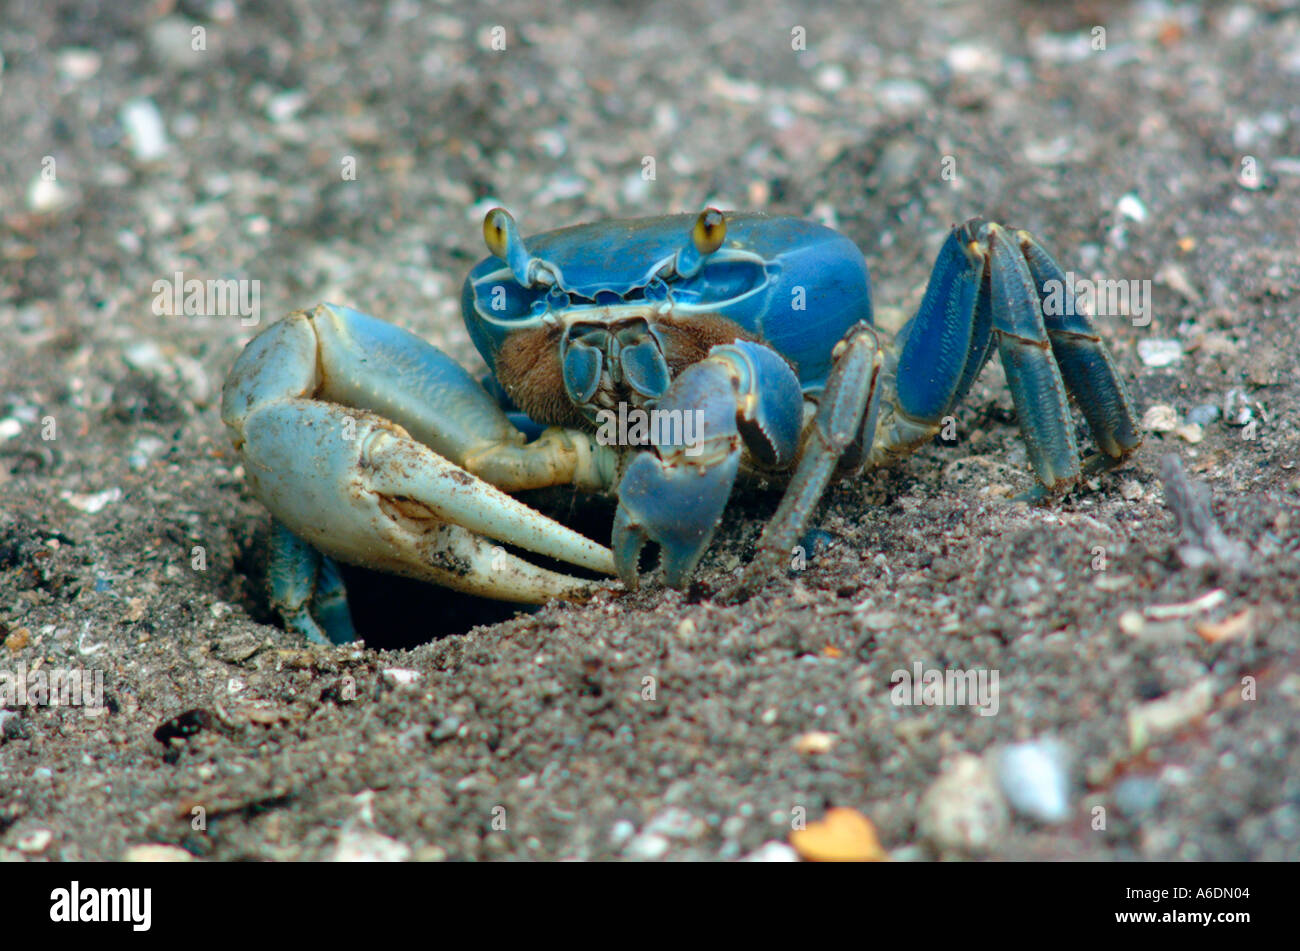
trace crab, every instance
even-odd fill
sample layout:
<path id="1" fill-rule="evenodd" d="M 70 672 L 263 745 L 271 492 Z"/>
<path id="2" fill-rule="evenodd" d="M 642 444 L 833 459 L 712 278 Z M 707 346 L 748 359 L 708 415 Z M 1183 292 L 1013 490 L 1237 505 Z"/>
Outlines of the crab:
<path id="1" fill-rule="evenodd" d="M 743 598 L 763 588 L 794 550 L 829 482 L 899 458 L 933 438 L 996 350 L 1001 359 L 1037 484 L 1029 495 L 1045 499 L 1120 462 L 1141 443 L 1132 401 L 1109 353 L 1058 265 L 1032 235 L 975 217 L 950 229 L 918 310 L 891 341 L 873 326 L 869 273 L 862 252 L 844 234 L 804 219 L 718 211 L 591 223 L 523 238 L 510 214 L 497 207 L 483 222 L 489 252 L 464 281 L 462 303 L 468 333 L 490 371 L 483 384 L 443 352 L 404 329 L 346 307 L 327 303 L 288 315 L 251 339 L 224 385 L 222 412 L 252 492 L 273 514 L 268 575 L 273 609 L 308 641 L 343 643 L 355 637 L 337 561 L 400 574 L 472 594 L 523 604 L 588 597 L 595 582 L 535 565 L 518 552 L 534 553 L 636 586 L 646 544 L 658 545 L 663 582 L 687 587 L 739 479 L 785 485 L 784 494 L 733 594 Z M 558 485 L 617 495 L 610 549 L 521 503 L 510 493 Z M 1076 442 L 1069 397 L 1086 418 L 1097 450 L 1084 458 Z M 1065 306 L 1042 306 L 1064 288 Z"/>

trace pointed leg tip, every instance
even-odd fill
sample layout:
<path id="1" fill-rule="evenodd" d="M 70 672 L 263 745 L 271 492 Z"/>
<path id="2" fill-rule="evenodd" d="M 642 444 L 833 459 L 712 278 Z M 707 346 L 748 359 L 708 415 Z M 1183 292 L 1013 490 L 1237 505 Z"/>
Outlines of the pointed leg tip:
<path id="1" fill-rule="evenodd" d="M 639 581 L 638 572 L 640 557 L 646 543 L 646 536 L 640 525 L 634 523 L 629 513 L 621 505 L 616 514 L 612 533 L 611 546 L 617 576 L 629 590 L 636 590 Z"/>
<path id="2" fill-rule="evenodd" d="M 285 630 L 302 636 L 307 643 L 318 645 L 329 646 L 333 643 L 326 635 L 321 627 L 304 607 L 296 610 L 280 610 L 281 618 Z"/>

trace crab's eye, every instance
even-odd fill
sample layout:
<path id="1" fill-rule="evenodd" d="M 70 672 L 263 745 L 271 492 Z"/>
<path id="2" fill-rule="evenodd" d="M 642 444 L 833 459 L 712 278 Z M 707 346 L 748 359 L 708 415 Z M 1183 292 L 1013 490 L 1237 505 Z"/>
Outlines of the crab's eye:
<path id="1" fill-rule="evenodd" d="M 505 209 L 498 207 L 489 211 L 485 217 L 483 225 L 483 232 L 486 245 L 490 253 L 502 260 L 507 260 L 508 231 L 513 222 L 512 217 Z"/>
<path id="2" fill-rule="evenodd" d="M 709 255 L 716 251 L 724 242 L 726 235 L 726 223 L 722 212 L 714 208 L 706 208 L 698 217 L 692 229 L 692 240 L 696 250 L 702 255 Z"/>

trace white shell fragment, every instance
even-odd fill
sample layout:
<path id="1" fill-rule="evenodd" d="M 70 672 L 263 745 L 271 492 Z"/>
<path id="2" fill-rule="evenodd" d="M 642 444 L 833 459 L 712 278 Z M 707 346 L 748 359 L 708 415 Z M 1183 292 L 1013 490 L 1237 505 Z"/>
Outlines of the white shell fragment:
<path id="1" fill-rule="evenodd" d="M 1137 349 L 1139 357 L 1146 366 L 1158 368 L 1170 366 L 1181 362 L 1183 355 L 1182 345 L 1179 341 L 1167 339 L 1149 339 L 1138 342 Z"/>
<path id="2" fill-rule="evenodd" d="M 112 503 L 122 498 L 122 492 L 120 488 L 116 487 L 92 494 L 84 494 L 68 492 L 61 493 L 60 497 L 73 507 L 88 514 L 96 514 Z"/>
<path id="3" fill-rule="evenodd" d="M 1123 217 L 1138 223 L 1144 222 L 1149 215 L 1146 206 L 1135 193 L 1127 193 L 1117 202 L 1116 211 Z"/>
<path id="4" fill-rule="evenodd" d="M 138 98 L 129 101 L 121 108 L 120 122 L 130 142 L 133 156 L 141 162 L 150 162 L 158 160 L 167 154 L 170 148 L 163 118 L 156 104 L 149 98 Z"/>
<path id="5" fill-rule="evenodd" d="M 1018 812 L 1045 823 L 1056 824 L 1068 818 L 1070 811 L 1070 787 L 1068 765 L 1068 750 L 1057 740 L 1035 740 L 1007 747 L 996 756 L 996 766 L 999 783 L 1011 806 Z"/>

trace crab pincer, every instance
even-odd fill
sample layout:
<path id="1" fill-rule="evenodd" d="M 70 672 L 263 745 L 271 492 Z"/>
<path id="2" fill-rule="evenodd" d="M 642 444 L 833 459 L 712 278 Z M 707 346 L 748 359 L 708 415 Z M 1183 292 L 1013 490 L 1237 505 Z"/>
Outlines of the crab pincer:
<path id="1" fill-rule="evenodd" d="M 778 472 L 791 464 L 799 448 L 803 398 L 798 378 L 782 358 L 764 345 L 740 341 L 712 348 L 707 358 L 684 370 L 654 407 L 659 413 L 696 413 L 698 438 L 689 443 L 683 438 L 669 438 L 633 459 L 618 488 L 619 503 L 613 530 L 613 552 L 620 577 L 629 585 L 636 585 L 639 556 L 647 540 L 660 546 L 663 577 L 668 586 L 684 586 L 712 540 L 732 490 L 744 450 L 759 464 Z M 672 436 L 683 436 L 688 426 Z"/>

